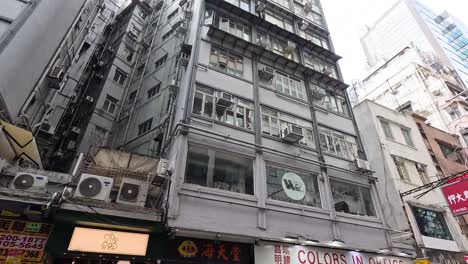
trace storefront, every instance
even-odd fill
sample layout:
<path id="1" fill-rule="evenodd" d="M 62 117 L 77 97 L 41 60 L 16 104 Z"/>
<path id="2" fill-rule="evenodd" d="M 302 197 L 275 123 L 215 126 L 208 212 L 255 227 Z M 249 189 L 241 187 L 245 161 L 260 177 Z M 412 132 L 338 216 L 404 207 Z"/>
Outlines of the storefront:
<path id="1" fill-rule="evenodd" d="M 217 240 L 208 240 L 183 237 L 178 237 L 169 241 L 168 246 L 163 259 L 164 263 L 186 263 L 197 264 L 201 263 L 220 264 L 254 264 L 253 248 L 253 244 L 240 243 L 236 242 L 229 242 Z"/>
<path id="2" fill-rule="evenodd" d="M 27 221 L 20 218 L 8 217 L 0 217 L 0 263 L 9 263 L 13 264 L 18 263 L 39 263 L 43 261 L 45 253 L 46 244 L 48 240 L 52 225 L 47 223 Z"/>
<path id="3" fill-rule="evenodd" d="M 263 243 L 263 242 L 255 246 L 255 264 L 411 264 L 413 263 L 412 259 L 388 255 L 381 255 L 355 251 L 341 250 L 333 248 L 325 248 L 308 246 L 292 245 L 276 243 Z"/>
<path id="4" fill-rule="evenodd" d="M 79 212 L 66 212 L 56 217 L 56 222 L 50 236 L 46 251 L 49 263 L 60 263 L 75 264 L 84 263 L 88 264 L 99 263 L 115 263 L 119 261 L 122 263 L 156 263 L 161 260 L 163 249 L 167 240 L 167 236 L 163 231 L 160 223 L 135 219 L 130 219 L 119 217 L 102 217 L 102 215 L 97 215 L 83 214 Z"/>
<path id="5" fill-rule="evenodd" d="M 459 252 L 454 252 L 441 250 L 424 248 L 423 253 L 429 260 L 431 264 L 466 264 L 465 259 L 464 254 L 463 254 Z"/>

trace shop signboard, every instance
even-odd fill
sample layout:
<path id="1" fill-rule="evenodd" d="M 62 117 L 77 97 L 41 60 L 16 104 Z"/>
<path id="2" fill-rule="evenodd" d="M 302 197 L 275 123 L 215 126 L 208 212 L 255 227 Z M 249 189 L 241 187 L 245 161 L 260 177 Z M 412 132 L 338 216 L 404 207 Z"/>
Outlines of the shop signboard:
<path id="1" fill-rule="evenodd" d="M 466 264 L 468 264 L 468 255 L 464 255 L 464 260 Z"/>
<path id="2" fill-rule="evenodd" d="M 445 197 L 449 207 L 451 211 L 454 216 L 458 216 L 463 215 L 468 213 L 468 180 L 464 180 L 442 187 L 442 191 Z"/>
<path id="3" fill-rule="evenodd" d="M 0 263 L 13 263 L 41 262 L 43 258 L 45 248 L 52 226 L 51 224 L 35 222 L 25 221 L 17 219 L 7 218 L 0 218 Z"/>
<path id="4" fill-rule="evenodd" d="M 68 251 L 91 252 L 96 253 L 115 254 L 141 256 L 145 256 L 147 249 L 149 237 L 149 234 L 135 233 L 116 231 L 110 230 L 75 227 L 73 234 L 68 247 Z"/>
<path id="5" fill-rule="evenodd" d="M 414 264 L 430 264 L 430 261 L 427 259 L 415 259 L 414 262 Z"/>
<path id="6" fill-rule="evenodd" d="M 255 246 L 255 264 L 413 264 L 412 259 L 385 255 L 372 254 L 362 252 L 341 250 L 333 248 L 322 248 L 305 246 L 274 243 L 266 243 L 263 245 Z"/>
<path id="7" fill-rule="evenodd" d="M 168 252 L 168 259 L 175 261 L 184 261 L 210 263 L 214 264 L 217 263 L 230 264 L 239 263 L 246 264 L 253 263 L 253 245 L 249 244 L 222 241 L 218 241 L 179 237 L 172 241 L 171 241 Z"/>

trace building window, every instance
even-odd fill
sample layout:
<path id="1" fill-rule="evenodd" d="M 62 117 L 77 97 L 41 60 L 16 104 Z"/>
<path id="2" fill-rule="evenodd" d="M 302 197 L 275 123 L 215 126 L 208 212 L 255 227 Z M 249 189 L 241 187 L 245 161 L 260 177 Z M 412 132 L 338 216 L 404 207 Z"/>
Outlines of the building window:
<path id="1" fill-rule="evenodd" d="M 293 24 L 289 21 L 283 18 L 279 17 L 267 12 L 265 12 L 265 20 L 273 24 L 278 26 L 278 27 L 282 28 L 291 32 L 293 32 Z M 276 1 L 287 2 L 289 5 L 289 0 L 278 0 Z"/>
<path id="2" fill-rule="evenodd" d="M 401 131 L 402 133 L 406 144 L 410 146 L 414 146 L 414 143 L 411 136 L 411 130 L 407 128 L 401 128 Z"/>
<path id="3" fill-rule="evenodd" d="M 315 44 L 324 48 L 328 50 L 330 49 L 328 38 L 324 37 L 321 36 L 315 33 L 309 32 L 310 31 L 299 30 L 299 35 Z M 301 26 L 300 24 L 299 27 Z"/>
<path id="4" fill-rule="evenodd" d="M 170 30 L 163 35 L 162 38 L 163 41 L 167 39 L 172 36 L 175 32 L 176 31 L 172 29 Z"/>
<path id="5" fill-rule="evenodd" d="M 335 66 L 332 63 L 326 62 L 322 60 L 317 58 L 313 55 L 306 52 L 304 54 L 304 61 L 306 66 L 316 71 L 332 77 L 336 79 L 337 79 L 337 74 Z"/>
<path id="6" fill-rule="evenodd" d="M 193 113 L 207 117 L 222 122 L 239 127 L 249 129 L 253 129 L 253 110 L 254 108 L 253 103 L 247 101 L 233 96 L 229 94 L 217 91 L 205 87 L 197 86 L 194 98 Z"/>
<path id="7" fill-rule="evenodd" d="M 155 69 L 159 68 L 161 66 L 166 62 L 168 55 L 166 54 L 155 62 Z"/>
<path id="8" fill-rule="evenodd" d="M 124 49 L 124 51 L 125 55 L 124 55 L 127 61 L 131 62 L 133 58 L 134 52 L 134 50 L 130 47 L 126 45 Z"/>
<path id="9" fill-rule="evenodd" d="M 225 17 L 220 17 L 219 28 L 224 31 L 228 32 L 231 34 L 243 39 L 247 41 L 251 41 L 251 33 L 250 26 L 237 22 L 232 19 Z"/>
<path id="10" fill-rule="evenodd" d="M 451 119 L 451 120 L 455 120 L 461 117 L 462 115 L 458 106 L 459 105 L 455 105 L 457 104 L 450 106 L 446 108 L 446 110 L 448 114 Z"/>
<path id="11" fill-rule="evenodd" d="M 296 0 L 294 5 L 295 13 L 296 13 L 319 25 L 323 27 L 324 26 L 324 22 L 323 18 L 321 14 L 322 13 L 317 0 L 313 0 L 309 2 L 312 3 L 312 10 L 308 11 L 305 10 L 308 10 L 304 8 L 304 4 L 300 3 L 299 4 Z"/>
<path id="12" fill-rule="evenodd" d="M 308 147 L 315 148 L 315 140 L 312 125 L 310 122 L 300 119 L 291 116 L 262 106 L 262 118 L 261 122 L 263 134 L 281 138 L 281 131 L 284 131 L 291 124 L 302 127 L 303 137 L 299 142 L 299 144 Z"/>
<path id="13" fill-rule="evenodd" d="M 397 156 L 393 156 L 393 159 L 399 175 L 400 179 L 407 182 L 410 182 L 410 179 L 406 166 L 405 167 L 405 162 L 403 158 Z"/>
<path id="14" fill-rule="evenodd" d="M 347 135 L 338 132 L 323 128 L 319 128 L 319 138 L 322 150 L 326 153 L 329 154 L 342 157 L 350 160 L 354 160 L 357 155 L 357 149 L 356 138 L 352 136 Z"/>
<path id="15" fill-rule="evenodd" d="M 152 98 L 154 96 L 159 93 L 160 89 L 160 83 L 158 83 L 147 91 L 147 95 L 148 99 Z"/>
<path id="16" fill-rule="evenodd" d="M 107 112 L 111 114 L 113 114 L 115 111 L 118 101 L 117 99 L 107 94 L 102 109 Z"/>
<path id="17" fill-rule="evenodd" d="M 267 186 L 268 198 L 271 199 L 317 207 L 321 207 L 321 201 L 319 188 L 317 178 L 315 175 L 293 172 L 287 169 L 268 166 L 266 167 L 267 179 Z M 299 180 L 295 181 L 293 177 L 289 178 L 286 176 L 292 175 L 297 175 L 302 181 Z M 284 189 L 295 191 L 298 191 L 292 195 Z M 297 198 L 294 194 L 298 194 Z"/>
<path id="18" fill-rule="evenodd" d="M 381 125 L 385 136 L 386 138 L 391 139 L 393 140 L 394 138 L 390 125 L 390 123 L 386 121 L 382 120 L 380 120 Z"/>
<path id="19" fill-rule="evenodd" d="M 415 163 L 416 170 L 417 170 L 424 185 L 430 183 L 430 179 L 427 173 L 427 166 L 423 164 L 419 163 Z"/>
<path id="20" fill-rule="evenodd" d="M 370 189 L 367 187 L 359 186 L 354 184 L 342 182 L 334 180 L 330 180 L 330 182 L 332 193 L 334 205 L 336 211 L 341 212 L 365 216 L 376 216 L 374 206 L 372 200 Z"/>
<path id="21" fill-rule="evenodd" d="M 456 147 L 450 145 L 446 143 L 438 142 L 440 148 L 446 159 L 462 164 L 463 164 L 463 159 L 460 152 L 459 151 L 462 148 L 459 148 L 458 152 Z"/>
<path id="22" fill-rule="evenodd" d="M 152 124 L 152 118 L 149 119 L 138 125 L 138 136 L 139 136 L 149 131 L 150 131 Z"/>
<path id="23" fill-rule="evenodd" d="M 105 145 L 106 137 L 107 139 L 108 130 L 99 126 L 95 126 L 95 128 L 94 132 L 92 136 L 92 144 L 97 146 L 101 146 Z"/>
<path id="24" fill-rule="evenodd" d="M 248 0 L 224 0 L 232 4 L 237 6 L 246 11 L 250 11 L 250 1 Z"/>
<path id="25" fill-rule="evenodd" d="M 420 233 L 424 236 L 448 240 L 453 240 L 453 239 L 448 227 L 443 213 L 421 208 L 417 207 L 412 208 Z"/>
<path id="26" fill-rule="evenodd" d="M 276 71 L 275 76 L 276 90 L 281 93 L 283 93 L 302 100 L 305 100 L 304 91 L 304 86 L 302 81 L 291 76 Z"/>
<path id="27" fill-rule="evenodd" d="M 296 48 L 293 42 L 277 38 L 277 37 L 270 34 L 264 32 L 258 31 L 257 36 L 257 44 L 261 46 L 266 49 L 270 50 L 275 53 L 282 56 L 295 61 L 298 61 L 299 56 Z"/>
<path id="28" fill-rule="evenodd" d="M 129 103 L 134 102 L 136 98 L 136 95 L 137 91 L 134 91 L 130 93 L 128 99 Z"/>
<path id="29" fill-rule="evenodd" d="M 113 79 L 113 81 L 118 83 L 119 84 L 123 86 L 124 85 L 127 78 L 127 73 L 126 73 L 122 70 L 118 68 L 116 68 Z"/>
<path id="30" fill-rule="evenodd" d="M 178 8 L 176 9 L 167 16 L 167 21 L 170 21 L 178 12 Z"/>
<path id="31" fill-rule="evenodd" d="M 139 11 L 138 14 L 139 15 L 141 19 L 145 20 L 147 16 L 143 11 Z"/>
<path id="32" fill-rule="evenodd" d="M 227 51 L 223 49 L 212 47 L 210 55 L 210 66 L 216 69 L 238 77 L 243 77 L 243 57 L 234 54 Z"/>
<path id="33" fill-rule="evenodd" d="M 345 116 L 349 117 L 349 113 L 346 99 L 342 96 L 338 95 L 334 95 L 332 94 L 328 91 L 326 91 L 326 95 L 321 99 L 319 100 L 315 100 L 316 104 L 323 107 L 329 111 Z M 310 85 L 313 87 L 312 90 L 325 89 L 312 84 Z"/>
<path id="34" fill-rule="evenodd" d="M 195 184 L 208 187 L 220 189 L 233 192 L 250 194 L 253 195 L 253 160 L 228 153 L 191 145 L 189 147 L 188 154 L 185 181 L 186 183 Z"/>

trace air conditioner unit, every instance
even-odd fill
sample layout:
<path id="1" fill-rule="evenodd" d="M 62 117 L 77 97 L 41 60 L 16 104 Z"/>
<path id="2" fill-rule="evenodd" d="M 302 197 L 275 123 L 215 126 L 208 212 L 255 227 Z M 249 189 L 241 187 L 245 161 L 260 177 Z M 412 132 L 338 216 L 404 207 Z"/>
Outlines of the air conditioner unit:
<path id="1" fill-rule="evenodd" d="M 79 127 L 73 126 L 71 130 L 73 133 L 80 134 L 81 130 Z"/>
<path id="2" fill-rule="evenodd" d="M 309 13 L 312 10 L 313 6 L 312 1 L 308 0 L 304 2 L 304 6 L 303 9 L 305 13 Z"/>
<path id="3" fill-rule="evenodd" d="M 287 43 L 285 47 L 284 48 L 284 52 L 287 54 L 291 54 L 295 51 L 296 47 L 296 44 L 295 43 L 291 41 L 287 41 Z"/>
<path id="4" fill-rule="evenodd" d="M 425 172 L 426 169 L 424 165 L 420 163 L 415 163 L 415 164 L 417 171 L 421 172 Z"/>
<path id="5" fill-rule="evenodd" d="M 325 67 L 322 69 L 322 73 L 328 76 L 331 76 L 332 75 L 334 71 L 333 72 L 333 68 L 329 67 Z"/>
<path id="6" fill-rule="evenodd" d="M 358 170 L 365 171 L 371 171 L 371 169 L 370 162 L 366 160 L 357 158 L 355 158 L 355 164 L 358 169 Z"/>
<path id="7" fill-rule="evenodd" d="M 443 93 L 439 90 L 435 90 L 432 92 L 434 96 L 441 96 L 442 94 Z"/>
<path id="8" fill-rule="evenodd" d="M 233 103 L 233 100 L 232 95 L 223 92 L 222 94 L 221 92 L 221 97 L 218 98 L 216 104 L 217 107 L 221 107 L 226 108 L 230 107 Z"/>
<path id="9" fill-rule="evenodd" d="M 312 97 L 318 100 L 322 100 L 327 94 L 326 90 L 323 88 L 318 86 L 314 86 L 311 90 Z"/>
<path id="10" fill-rule="evenodd" d="M 272 80 L 274 77 L 275 72 L 273 68 L 271 67 L 265 66 L 260 69 L 259 70 L 259 75 L 260 79 L 268 81 Z"/>
<path id="11" fill-rule="evenodd" d="M 310 25 L 309 22 L 305 21 L 307 20 L 302 20 L 302 21 L 300 25 L 300 29 L 302 30 L 306 30 L 309 26 Z"/>
<path id="12" fill-rule="evenodd" d="M 48 76 L 48 86 L 51 87 L 49 88 L 60 89 L 60 85 L 64 78 L 65 73 L 64 72 L 62 67 L 52 67 L 49 72 L 47 78 Z"/>
<path id="13" fill-rule="evenodd" d="M 161 175 L 165 176 L 167 172 L 168 166 L 168 160 L 166 159 L 160 159 L 158 163 L 158 166 L 156 172 L 157 175 Z"/>
<path id="14" fill-rule="evenodd" d="M 265 12 L 266 7 L 264 2 L 260 1 L 257 1 L 256 5 L 255 6 L 255 10 L 257 13 L 261 13 Z"/>
<path id="15" fill-rule="evenodd" d="M 291 143 L 295 143 L 300 141 L 303 137 L 303 131 L 302 127 L 292 124 L 288 124 L 287 128 L 284 129 L 280 132 L 282 133 L 281 136 L 282 140 Z"/>
<path id="16" fill-rule="evenodd" d="M 91 103 L 95 102 L 94 101 L 94 98 L 90 96 L 86 96 L 85 100 Z"/>
<path id="17" fill-rule="evenodd" d="M 48 177 L 41 175 L 33 174 L 25 172 L 20 172 L 16 173 L 15 177 L 10 187 L 12 189 L 22 190 L 39 191 L 43 191 L 45 188 L 48 182 Z"/>
<path id="18" fill-rule="evenodd" d="M 270 44 L 268 40 L 265 38 L 260 38 L 257 42 L 257 44 L 263 48 L 268 49 L 270 48 Z"/>
<path id="19" fill-rule="evenodd" d="M 137 180 L 135 179 L 123 178 L 120 187 L 116 202 L 120 204 L 127 204 L 139 206 L 144 207 L 146 202 L 148 193 L 149 185 L 146 181 Z"/>
<path id="20" fill-rule="evenodd" d="M 80 178 L 80 180 L 75 190 L 74 197 L 81 197 L 93 199 L 97 200 L 108 201 L 110 193 L 112 189 L 113 184 L 113 180 L 112 178 L 83 173 Z"/>

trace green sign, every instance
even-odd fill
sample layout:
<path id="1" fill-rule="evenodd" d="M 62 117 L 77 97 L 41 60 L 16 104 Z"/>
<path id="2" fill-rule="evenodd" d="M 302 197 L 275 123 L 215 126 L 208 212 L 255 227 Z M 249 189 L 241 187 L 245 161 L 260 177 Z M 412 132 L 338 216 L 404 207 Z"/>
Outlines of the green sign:
<path id="1" fill-rule="evenodd" d="M 26 224 L 25 231 L 30 232 L 38 233 L 40 231 L 41 227 L 41 223 L 37 223 L 29 222 Z"/>

